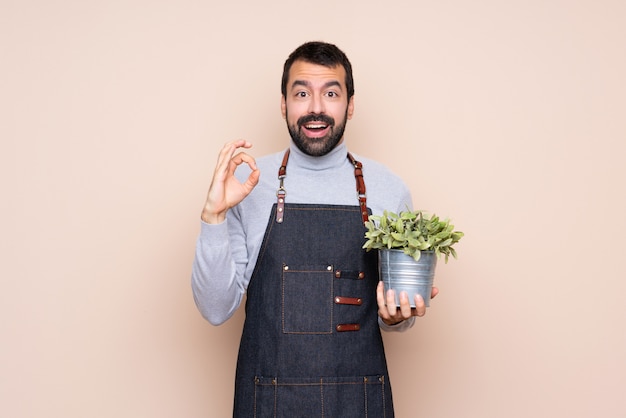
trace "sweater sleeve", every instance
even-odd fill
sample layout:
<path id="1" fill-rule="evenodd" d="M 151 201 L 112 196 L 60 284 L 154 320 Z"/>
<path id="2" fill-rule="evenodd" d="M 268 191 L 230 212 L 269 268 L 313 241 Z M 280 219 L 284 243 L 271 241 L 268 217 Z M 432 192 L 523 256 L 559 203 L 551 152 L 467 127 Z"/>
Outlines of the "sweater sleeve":
<path id="1" fill-rule="evenodd" d="M 378 319 L 380 329 L 384 331 L 399 332 L 403 332 L 413 327 L 415 321 L 415 317 L 412 317 L 397 324 L 393 325 L 388 325 L 384 323 L 380 317 Z"/>
<path id="2" fill-rule="evenodd" d="M 233 221 L 228 219 L 220 224 L 209 224 L 202 222 L 199 236 L 197 240 L 195 256 L 192 268 L 192 290 L 196 305 L 204 318 L 214 325 L 220 325 L 232 316 L 241 303 L 246 288 L 243 271 L 238 271 L 236 260 L 233 256 L 231 241 L 236 238 L 231 235 L 229 223 Z"/>

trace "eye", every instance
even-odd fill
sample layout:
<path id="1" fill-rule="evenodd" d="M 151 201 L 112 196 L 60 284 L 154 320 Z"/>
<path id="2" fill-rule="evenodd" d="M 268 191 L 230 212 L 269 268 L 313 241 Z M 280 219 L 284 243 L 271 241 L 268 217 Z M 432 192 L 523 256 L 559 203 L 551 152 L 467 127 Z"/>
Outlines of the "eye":
<path id="1" fill-rule="evenodd" d="M 295 96 L 299 98 L 304 98 L 308 96 L 307 92 L 303 91 L 299 91 L 301 92 L 297 92 Z"/>

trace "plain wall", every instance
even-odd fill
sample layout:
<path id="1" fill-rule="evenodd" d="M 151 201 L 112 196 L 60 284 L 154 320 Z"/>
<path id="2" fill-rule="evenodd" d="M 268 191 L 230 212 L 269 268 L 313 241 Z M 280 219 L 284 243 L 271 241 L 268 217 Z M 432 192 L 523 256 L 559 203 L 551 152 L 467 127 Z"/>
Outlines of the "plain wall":
<path id="1" fill-rule="evenodd" d="M 289 139 L 280 112 L 280 77 L 284 60 L 295 47 L 308 40 L 329 40 L 344 49 L 353 63 L 356 89 L 355 115 L 346 132 L 347 145 L 355 153 L 378 159 L 403 177 L 413 192 L 415 206 L 449 217 L 467 235 L 458 246 L 459 260 L 439 264 L 436 280 L 441 292 L 424 318 L 405 334 L 384 335 L 398 417 L 626 417 L 626 289 L 624 264 L 626 152 L 626 3 L 620 0 L 430 1 L 159 1 L 137 0 L 80 1 L 0 0 L 0 175 L 1 189 L 0 238 L 0 417 L 228 417 L 231 411 L 236 353 L 243 319 L 241 310 L 225 325 L 213 328 L 195 309 L 190 288 L 190 274 L 200 214 L 219 148 L 227 141 L 244 137 L 256 145 L 250 152 L 258 156 L 286 148 Z"/>

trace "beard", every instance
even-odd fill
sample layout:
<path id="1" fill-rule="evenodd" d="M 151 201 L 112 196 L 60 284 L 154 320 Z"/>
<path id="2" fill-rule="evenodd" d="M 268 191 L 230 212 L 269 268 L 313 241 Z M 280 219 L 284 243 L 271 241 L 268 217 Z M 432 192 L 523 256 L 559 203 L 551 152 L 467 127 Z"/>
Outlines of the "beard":
<path id="1" fill-rule="evenodd" d="M 288 130 L 291 137 L 296 146 L 304 153 L 308 155 L 317 157 L 326 155 L 335 148 L 342 138 L 344 133 L 347 121 L 348 111 L 346 108 L 343 122 L 339 125 L 335 126 L 335 120 L 330 116 L 323 114 L 309 114 L 301 117 L 297 120 L 296 125 L 290 125 L 288 121 L 288 112 L 286 116 Z M 328 125 L 330 129 L 326 136 L 317 138 L 308 138 L 302 131 L 302 126 L 312 121 L 319 121 Z"/>

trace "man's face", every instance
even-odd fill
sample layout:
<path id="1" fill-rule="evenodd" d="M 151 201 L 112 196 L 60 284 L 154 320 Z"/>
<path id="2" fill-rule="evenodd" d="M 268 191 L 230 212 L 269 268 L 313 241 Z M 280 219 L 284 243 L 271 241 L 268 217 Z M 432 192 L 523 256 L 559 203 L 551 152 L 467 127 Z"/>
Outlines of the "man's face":
<path id="1" fill-rule="evenodd" d="M 327 154 L 338 144 L 342 141 L 347 120 L 352 118 L 353 110 L 353 96 L 349 101 L 345 83 L 345 69 L 340 65 L 331 68 L 298 60 L 294 62 L 289 71 L 289 77 L 286 88 L 286 97 L 282 97 L 281 108 L 283 116 L 286 120 L 289 132 L 294 142 L 302 152 L 312 156 L 321 156 Z"/>

